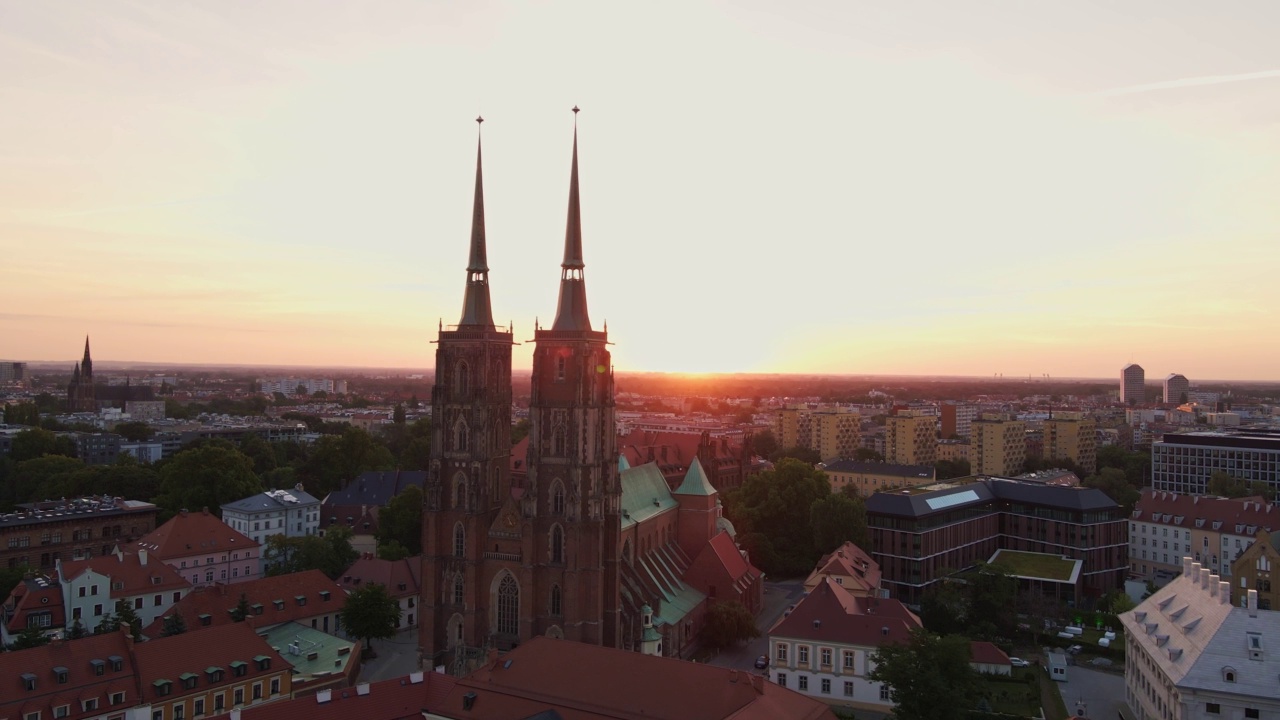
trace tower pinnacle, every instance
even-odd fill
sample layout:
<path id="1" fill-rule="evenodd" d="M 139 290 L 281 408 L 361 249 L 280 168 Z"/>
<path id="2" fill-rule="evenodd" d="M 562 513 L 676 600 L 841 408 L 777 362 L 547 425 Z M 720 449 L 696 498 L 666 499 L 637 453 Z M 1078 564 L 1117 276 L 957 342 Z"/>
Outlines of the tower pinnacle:
<path id="1" fill-rule="evenodd" d="M 493 327 L 493 323 L 489 290 L 483 193 L 482 158 L 479 127 L 484 121 L 482 117 L 476 117 L 478 128 L 476 174 L 470 249 L 463 313 L 459 325 L 470 326 Z"/>
<path id="2" fill-rule="evenodd" d="M 552 330 L 592 331 L 588 313 L 583 270 L 585 266 L 583 259 L 578 173 L 577 130 L 576 120 L 579 109 L 576 105 L 573 109 L 575 119 L 570 184 L 564 255 L 559 299 L 556 316 Z"/>

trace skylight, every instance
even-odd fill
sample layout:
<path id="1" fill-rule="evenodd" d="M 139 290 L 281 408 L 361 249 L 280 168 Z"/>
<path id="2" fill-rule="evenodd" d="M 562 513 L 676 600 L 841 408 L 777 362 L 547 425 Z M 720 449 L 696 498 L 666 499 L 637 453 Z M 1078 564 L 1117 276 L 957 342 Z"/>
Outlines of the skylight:
<path id="1" fill-rule="evenodd" d="M 965 503 L 979 500 L 977 493 L 973 490 L 964 490 L 964 491 L 945 496 L 925 499 L 926 503 L 930 509 L 937 510 L 946 508 Z"/>

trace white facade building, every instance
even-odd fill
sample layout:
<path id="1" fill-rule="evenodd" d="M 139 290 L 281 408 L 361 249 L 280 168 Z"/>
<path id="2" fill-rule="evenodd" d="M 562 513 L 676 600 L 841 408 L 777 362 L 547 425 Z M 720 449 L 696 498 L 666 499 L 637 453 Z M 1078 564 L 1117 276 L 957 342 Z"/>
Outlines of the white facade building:
<path id="1" fill-rule="evenodd" d="M 300 537 L 318 534 L 321 502 L 304 491 L 299 483 L 293 490 L 270 490 L 222 506 L 222 520 L 230 527 L 263 545 L 268 537 L 282 534 L 288 537 Z"/>
<path id="2" fill-rule="evenodd" d="M 329 379 L 291 378 L 263 378 L 258 380 L 260 387 L 260 392 L 268 394 L 279 392 L 287 396 L 291 396 L 297 394 L 299 387 L 304 387 L 308 395 L 320 391 L 332 394 L 335 390 L 335 382 Z M 345 381 L 340 381 L 343 386 L 343 390 L 338 392 L 345 392 Z"/>
<path id="3" fill-rule="evenodd" d="M 144 627 L 163 615 L 190 591 L 191 585 L 173 568 L 148 556 L 148 551 L 126 552 L 117 549 L 116 553 L 78 561 L 58 561 L 57 572 L 61 586 L 68 630 L 78 618 L 85 629 L 91 633 L 107 615 L 116 615 L 118 603 L 123 602 L 132 607 Z"/>

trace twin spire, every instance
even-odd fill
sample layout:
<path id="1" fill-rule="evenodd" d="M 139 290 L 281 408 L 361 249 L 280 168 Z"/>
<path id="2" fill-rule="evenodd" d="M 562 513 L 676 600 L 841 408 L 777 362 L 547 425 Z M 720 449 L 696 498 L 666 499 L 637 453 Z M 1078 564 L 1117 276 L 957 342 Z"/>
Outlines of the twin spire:
<path id="1" fill-rule="evenodd" d="M 564 256 L 557 313 L 551 330 L 559 331 L 591 331 L 586 299 L 578 180 L 577 135 L 576 119 L 579 108 L 575 106 L 573 110 L 575 116 L 573 148 Z M 476 178 L 468 275 L 461 326 L 494 328 L 489 291 L 483 196 L 481 150 L 478 137 Z M 483 118 L 478 117 L 477 124 L 483 123 Z"/>

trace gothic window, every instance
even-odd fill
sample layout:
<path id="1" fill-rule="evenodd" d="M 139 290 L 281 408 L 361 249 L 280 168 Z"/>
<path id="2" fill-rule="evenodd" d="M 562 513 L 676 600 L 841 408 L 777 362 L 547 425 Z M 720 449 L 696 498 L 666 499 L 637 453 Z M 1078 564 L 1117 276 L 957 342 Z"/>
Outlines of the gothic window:
<path id="1" fill-rule="evenodd" d="M 556 363 L 556 381 L 564 381 L 566 376 L 566 358 L 562 356 L 558 356 Z"/>
<path id="2" fill-rule="evenodd" d="M 558 516 L 564 514 L 564 488 L 558 479 L 552 484 L 551 497 L 551 514 Z"/>
<path id="3" fill-rule="evenodd" d="M 453 543 L 453 552 L 455 557 L 465 557 L 465 532 L 461 523 L 457 523 L 454 528 Z"/>
<path id="4" fill-rule="evenodd" d="M 558 525 L 554 525 L 551 532 L 551 561 L 554 563 L 564 563 L 564 536 L 562 528 Z"/>
<path id="5" fill-rule="evenodd" d="M 520 591 L 517 582 L 510 574 L 506 573 L 500 582 L 497 591 L 496 605 L 497 609 L 497 632 L 506 635 L 519 635 L 519 595 Z"/>
<path id="6" fill-rule="evenodd" d="M 469 430 L 464 419 L 460 415 L 454 425 L 453 432 L 453 445 L 455 451 L 466 452 L 469 447 Z"/>
<path id="7" fill-rule="evenodd" d="M 465 361 L 460 361 L 457 366 L 456 373 L 456 386 L 459 398 L 463 400 L 469 391 L 469 367 Z"/>
<path id="8" fill-rule="evenodd" d="M 461 472 L 455 476 L 453 504 L 454 508 L 463 508 L 465 504 L 466 485 L 465 481 L 465 477 Z"/>
<path id="9" fill-rule="evenodd" d="M 558 616 L 562 614 L 562 596 L 560 586 L 557 584 L 552 586 L 550 598 L 550 614 L 554 616 Z"/>
<path id="10" fill-rule="evenodd" d="M 462 604 L 464 599 L 464 581 L 462 573 L 459 573 L 454 576 L 452 592 L 453 598 L 453 604 L 458 605 Z"/>
<path id="11" fill-rule="evenodd" d="M 624 544 L 622 554 L 622 558 L 629 564 L 633 562 L 633 549 L 631 539 L 627 539 Z"/>
<path id="12" fill-rule="evenodd" d="M 552 436 L 552 455 L 558 457 L 563 457 L 566 453 L 566 445 L 565 430 L 563 426 L 558 426 L 553 429 Z"/>

